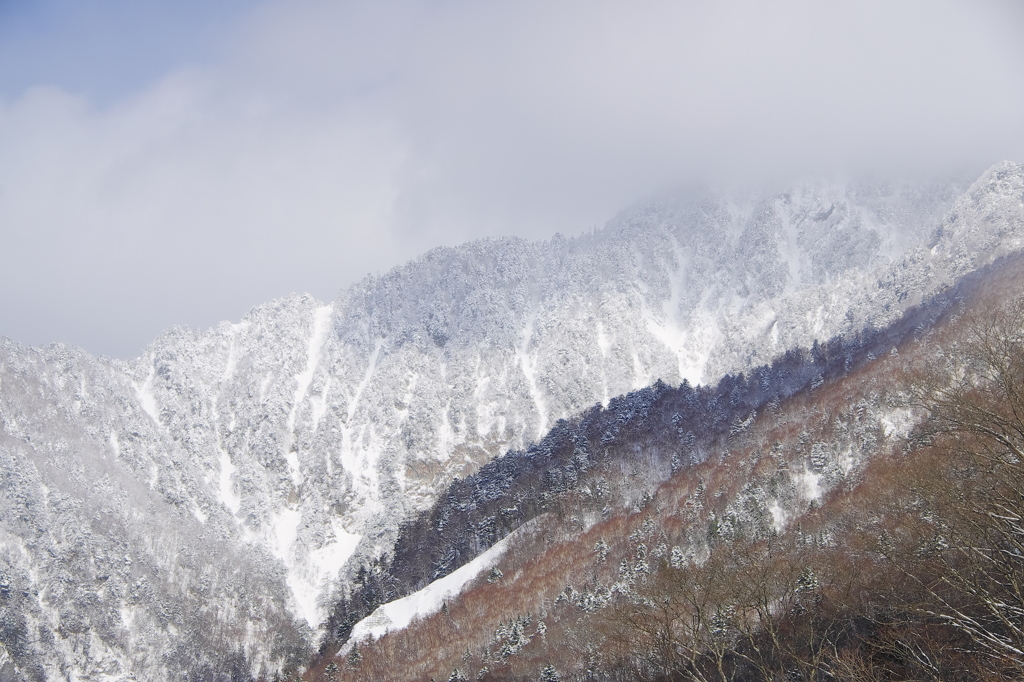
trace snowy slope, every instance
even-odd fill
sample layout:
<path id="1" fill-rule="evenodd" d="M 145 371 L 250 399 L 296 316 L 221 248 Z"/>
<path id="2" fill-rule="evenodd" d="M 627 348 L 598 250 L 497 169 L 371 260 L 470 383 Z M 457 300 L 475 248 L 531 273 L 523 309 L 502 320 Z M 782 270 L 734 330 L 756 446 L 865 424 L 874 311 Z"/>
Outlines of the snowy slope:
<path id="1" fill-rule="evenodd" d="M 434 581 L 422 589 L 410 595 L 382 605 L 366 618 L 361 620 L 353 628 L 347 644 L 351 645 L 371 638 L 375 639 L 387 633 L 403 629 L 416 620 L 427 617 L 441 610 L 444 603 L 460 594 L 468 584 L 480 576 L 482 572 L 492 567 L 504 554 L 512 536 L 508 536 L 483 553 L 446 576 Z"/>
<path id="2" fill-rule="evenodd" d="M 788 347 L 884 323 L 957 276 L 1024 244 L 1024 173 L 1019 165 L 1003 164 L 989 171 L 962 196 L 955 184 L 920 187 L 805 183 L 780 193 L 731 197 L 700 193 L 674 195 L 630 209 L 596 233 L 535 244 L 516 239 L 485 240 L 433 251 L 384 275 L 368 277 L 328 304 L 297 295 L 254 308 L 241 322 L 203 331 L 172 329 L 133 362 L 104 361 L 65 347 L 31 349 L 0 342 L 0 457 L 4 458 L 0 524 L 0 579 L 29 590 L 6 632 L 51 632 L 48 638 L 21 637 L 12 658 L 86 675 L 165 677 L 174 671 L 233 665 L 255 672 L 277 670 L 310 641 L 329 601 L 360 561 L 388 550 L 400 519 L 426 507 L 447 483 L 505 450 L 534 440 L 559 418 L 656 380 L 700 382 L 767 361 Z M 213 640 L 192 641 L 197 627 Z"/>

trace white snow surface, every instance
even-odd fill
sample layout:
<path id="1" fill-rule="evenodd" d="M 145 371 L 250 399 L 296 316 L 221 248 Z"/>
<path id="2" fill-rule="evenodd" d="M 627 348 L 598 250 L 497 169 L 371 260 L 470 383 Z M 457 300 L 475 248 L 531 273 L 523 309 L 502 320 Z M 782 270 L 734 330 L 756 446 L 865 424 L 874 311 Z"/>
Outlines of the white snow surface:
<path id="1" fill-rule="evenodd" d="M 155 375 L 155 366 L 151 366 L 148 375 L 142 384 L 137 387 L 136 394 L 140 405 L 145 412 L 155 423 L 159 424 L 159 412 L 155 398 L 153 394 L 153 386 Z"/>
<path id="2" fill-rule="evenodd" d="M 306 365 L 302 372 L 295 375 L 296 387 L 288 420 L 288 431 L 294 433 L 296 416 L 300 405 L 306 396 L 320 357 L 322 347 L 326 338 L 333 309 L 333 305 L 327 305 L 317 308 L 314 312 L 313 328 L 306 355 Z"/>
<path id="3" fill-rule="evenodd" d="M 296 509 L 285 507 L 279 510 L 272 523 L 273 541 L 274 554 L 281 560 L 287 563 L 290 557 L 290 550 L 298 535 L 298 527 L 301 520 L 301 512 Z"/>
<path id="4" fill-rule="evenodd" d="M 403 629 L 415 620 L 422 619 L 439 611 L 444 603 L 459 595 L 468 584 L 499 561 L 507 549 L 511 536 L 500 541 L 468 563 L 444 577 L 436 580 L 417 592 L 400 599 L 381 605 L 369 616 L 358 622 L 354 627 L 349 639 L 349 643 L 355 643 L 371 638 L 376 639 L 387 633 Z"/>
<path id="5" fill-rule="evenodd" d="M 347 532 L 336 520 L 332 520 L 334 540 L 318 549 L 309 551 L 306 560 L 285 561 L 288 568 L 288 586 L 296 605 L 298 614 L 313 630 L 319 628 L 327 614 L 323 597 L 328 594 L 340 571 L 356 549 L 361 539 L 360 535 Z"/>
<path id="6" fill-rule="evenodd" d="M 222 450 L 220 458 L 219 486 L 220 496 L 220 500 L 233 514 L 237 514 L 239 510 L 241 502 L 240 498 L 234 489 L 232 477 L 237 469 L 232 463 L 229 455 Z"/>
<path id="7" fill-rule="evenodd" d="M 800 483 L 803 490 L 804 497 L 810 501 L 816 501 L 820 499 L 822 495 L 822 488 L 820 484 L 821 476 L 813 471 L 807 470 L 796 478 Z"/>
<path id="8" fill-rule="evenodd" d="M 299 532 L 303 518 L 300 510 L 286 507 L 280 510 L 273 520 L 271 542 L 274 554 L 284 565 L 286 572 L 285 581 L 291 596 L 291 607 L 296 616 L 300 618 L 311 628 L 315 630 L 320 626 L 326 615 L 322 598 L 330 592 L 342 568 L 355 551 L 362 538 L 359 534 L 348 532 L 337 518 L 330 519 L 330 533 L 334 538 L 317 549 L 311 549 L 299 542 Z"/>

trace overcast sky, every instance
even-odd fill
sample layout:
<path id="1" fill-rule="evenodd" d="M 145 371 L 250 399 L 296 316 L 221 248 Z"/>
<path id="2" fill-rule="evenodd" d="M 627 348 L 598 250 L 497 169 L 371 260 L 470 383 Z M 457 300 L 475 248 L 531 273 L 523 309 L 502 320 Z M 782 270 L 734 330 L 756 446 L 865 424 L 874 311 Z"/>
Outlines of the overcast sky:
<path id="1" fill-rule="evenodd" d="M 305 290 L 326 301 L 369 272 L 382 272 L 433 246 L 504 233 L 536 238 L 591 229 L 643 195 L 694 180 L 720 182 L 837 173 L 980 169 L 1005 158 L 1024 159 L 1024 3 L 971 1 L 721 2 L 562 0 L 374 2 L 217 0 L 0 0 L 0 333 L 32 346 L 62 340 L 111 357 L 134 357 L 162 330 L 178 323 L 200 328 L 240 318 L 253 304 Z"/>

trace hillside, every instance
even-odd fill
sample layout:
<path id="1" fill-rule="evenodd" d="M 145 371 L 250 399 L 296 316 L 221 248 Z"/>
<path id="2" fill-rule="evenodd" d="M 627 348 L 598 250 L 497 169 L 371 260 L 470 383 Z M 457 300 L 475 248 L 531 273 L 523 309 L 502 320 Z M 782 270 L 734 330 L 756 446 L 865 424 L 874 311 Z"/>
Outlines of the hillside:
<path id="1" fill-rule="evenodd" d="M 607 477 L 611 489 L 651 489 L 679 469 L 701 464 L 737 418 L 744 420 L 774 394 L 782 399 L 817 379 L 802 363 L 838 336 L 857 344 L 965 276 L 1024 246 L 1024 168 L 1003 162 L 969 186 L 953 181 L 925 186 L 802 183 L 774 193 L 720 195 L 701 190 L 676 193 L 638 205 L 591 234 L 536 243 L 503 238 L 438 249 L 385 274 L 369 276 L 326 304 L 303 295 L 256 307 L 239 322 L 207 330 L 170 329 L 132 362 L 98 358 L 62 345 L 30 349 L 0 338 L 0 660 L 26 678 L 160 679 L 225 674 L 237 678 L 271 678 L 294 670 L 385 597 L 407 594 L 460 564 L 529 517 L 541 524 L 549 500 L 525 498 L 523 507 L 455 539 L 451 557 L 419 556 L 405 529 L 434 515 L 438 499 L 461 499 L 472 474 L 515 461 L 538 476 L 536 442 L 564 436 L 581 419 L 617 443 L 619 424 L 686 382 L 711 420 L 676 435 L 711 439 L 673 461 L 661 456 L 645 478 Z M 796 376 L 760 387 L 750 372 L 799 347 Z M 394 583 L 349 611 L 350 600 L 374 582 L 365 578 L 394 560 L 411 562 Z M 559 494 L 582 469 L 567 467 L 535 489 Z M 723 413 L 709 401 L 732 400 L 734 388 L 740 401 Z M 451 514 L 451 534 L 466 519 Z M 573 456 L 562 444 L 552 457 Z"/>
<path id="2" fill-rule="evenodd" d="M 1024 257 L 1018 255 L 972 275 L 880 332 L 796 352 L 745 377 L 728 377 L 711 389 L 654 387 L 560 426 L 532 450 L 532 461 L 520 464 L 495 462 L 448 492 L 425 522 L 405 527 L 405 543 L 417 549 L 397 556 L 370 584 L 379 592 L 402 584 L 408 593 L 449 570 L 446 560 L 461 548 L 470 557 L 509 532 L 460 590 L 404 627 L 380 620 L 386 609 L 355 626 L 355 635 L 342 649 L 330 648 L 305 679 L 612 679 L 759 680 L 788 675 L 804 679 L 1016 679 L 1022 668 L 1015 648 L 1024 636 L 1018 617 L 1024 596 L 1014 585 L 1024 566 L 1018 553 L 993 561 L 1021 542 L 1020 460 L 1022 424 L 1014 396 L 1024 378 L 1019 338 L 1024 326 Z M 478 532 L 507 517 L 509 508 L 520 518 L 487 540 Z M 503 485 L 501 472 L 512 469 L 519 479 Z M 458 514 L 458 532 L 445 527 Z M 961 415 L 971 405 L 967 428 Z"/>

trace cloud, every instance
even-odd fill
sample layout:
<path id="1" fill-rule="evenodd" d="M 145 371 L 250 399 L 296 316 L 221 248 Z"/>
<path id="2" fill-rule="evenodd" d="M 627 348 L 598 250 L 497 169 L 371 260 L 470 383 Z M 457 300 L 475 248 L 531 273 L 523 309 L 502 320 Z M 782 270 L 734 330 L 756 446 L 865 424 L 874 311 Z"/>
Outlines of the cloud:
<path id="1" fill-rule="evenodd" d="M 293 0 L 261 4 L 230 29 L 214 60 L 171 69 L 144 87 L 103 101 L 53 86 L 32 87 L 0 105 L 0 233 L 6 246 L 0 332 L 32 344 L 61 339 L 116 356 L 134 355 L 160 330 L 176 322 L 205 327 L 274 296 L 305 290 L 325 299 L 369 271 L 383 270 L 431 246 L 499 233 L 537 238 L 588 229 L 646 193 L 692 180 L 747 181 L 844 170 L 909 172 L 967 166 L 976 169 L 1006 157 L 1024 158 L 1024 55 L 1021 13 L 1011 3 L 889 2 L 824 3 L 536 2 L 503 3 L 441 2 L 346 3 Z"/>

